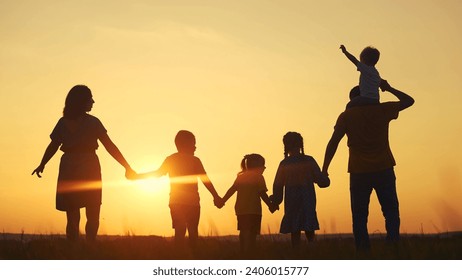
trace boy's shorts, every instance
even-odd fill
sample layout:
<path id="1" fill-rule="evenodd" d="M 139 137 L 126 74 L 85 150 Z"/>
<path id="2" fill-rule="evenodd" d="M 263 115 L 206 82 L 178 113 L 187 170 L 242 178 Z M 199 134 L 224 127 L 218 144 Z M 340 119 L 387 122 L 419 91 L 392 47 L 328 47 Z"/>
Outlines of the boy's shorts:
<path id="1" fill-rule="evenodd" d="M 237 215 L 238 225 L 238 230 L 243 230 L 250 231 L 256 234 L 260 234 L 262 216 L 261 215 L 253 214 L 245 214 L 243 215 Z"/>
<path id="2" fill-rule="evenodd" d="M 199 223 L 200 213 L 200 206 L 182 205 L 170 205 L 170 211 L 172 219 L 172 228 L 182 227 L 187 228 L 197 228 Z"/>

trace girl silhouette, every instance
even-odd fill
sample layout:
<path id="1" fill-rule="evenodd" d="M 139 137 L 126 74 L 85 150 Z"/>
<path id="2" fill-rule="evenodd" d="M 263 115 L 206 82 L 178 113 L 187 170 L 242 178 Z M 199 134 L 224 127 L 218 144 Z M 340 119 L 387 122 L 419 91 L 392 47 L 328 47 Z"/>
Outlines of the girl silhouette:
<path id="1" fill-rule="evenodd" d="M 315 230 L 319 229 L 316 211 L 316 196 L 314 186 L 315 182 L 321 187 L 328 187 L 330 183 L 329 179 L 326 175 L 322 174 L 319 166 L 313 157 L 304 154 L 303 139 L 299 133 L 295 132 L 289 132 L 283 137 L 284 149 L 284 160 L 281 161 L 277 171 L 273 186 L 273 194 L 270 198 L 274 204 L 279 205 L 284 197 L 284 215 L 281 224 L 280 233 L 290 233 L 292 245 L 294 248 L 299 246 L 301 237 L 301 231 L 305 231 L 306 236 L 308 241 L 313 241 Z"/>
<path id="2" fill-rule="evenodd" d="M 235 206 L 235 210 L 237 217 L 241 252 L 247 254 L 254 252 L 256 245 L 256 236 L 260 233 L 262 214 L 261 199 L 265 202 L 273 214 L 275 210 L 268 197 L 266 185 L 263 175 L 265 168 L 265 160 L 260 154 L 251 154 L 245 156 L 241 162 L 241 172 L 239 172 L 235 181 L 223 198 L 223 204 L 237 191 L 237 196 Z"/>

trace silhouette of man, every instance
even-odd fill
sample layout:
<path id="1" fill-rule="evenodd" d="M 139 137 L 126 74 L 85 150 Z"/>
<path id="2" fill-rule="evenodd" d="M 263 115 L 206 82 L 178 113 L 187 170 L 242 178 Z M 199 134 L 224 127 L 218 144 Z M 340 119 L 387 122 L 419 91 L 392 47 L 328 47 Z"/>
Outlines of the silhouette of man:
<path id="1" fill-rule="evenodd" d="M 400 225 L 399 206 L 396 188 L 396 180 L 394 170 L 395 162 L 389 144 L 388 134 L 390 121 L 398 118 L 399 112 L 413 105 L 414 99 L 408 95 L 394 88 L 386 81 L 382 80 L 381 89 L 389 92 L 398 98 L 399 102 L 390 102 L 352 107 L 345 110 L 338 118 L 331 138 L 326 148 L 325 156 L 322 170 L 327 176 L 329 166 L 336 152 L 339 143 L 346 133 L 348 140 L 349 154 L 348 171 L 350 175 L 350 197 L 353 225 L 353 231 L 356 248 L 360 250 L 370 250 L 370 244 L 367 226 L 370 197 L 372 190 L 376 192 L 385 220 L 388 241 L 395 242 L 399 240 L 399 229 Z M 350 91 L 350 100 L 359 95 L 359 87 L 357 86 Z"/>

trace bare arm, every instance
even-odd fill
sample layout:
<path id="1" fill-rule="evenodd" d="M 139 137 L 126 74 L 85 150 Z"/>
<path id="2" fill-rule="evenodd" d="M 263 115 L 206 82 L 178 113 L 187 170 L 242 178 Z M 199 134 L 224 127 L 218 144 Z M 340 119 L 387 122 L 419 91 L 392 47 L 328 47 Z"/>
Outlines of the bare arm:
<path id="1" fill-rule="evenodd" d="M 218 208 L 222 208 L 224 205 L 224 201 L 218 194 L 214 186 L 207 175 L 208 174 L 204 174 L 199 177 L 207 189 L 212 195 L 213 197 L 214 205 Z"/>
<path id="2" fill-rule="evenodd" d="M 163 176 L 164 174 L 160 169 L 152 171 L 143 173 L 139 173 L 135 176 L 128 179 L 145 179 L 151 177 L 155 177 L 157 178 Z"/>
<path id="3" fill-rule="evenodd" d="M 284 195 L 284 191 L 283 191 L 285 183 L 285 174 L 284 167 L 280 164 L 276 173 L 276 175 L 273 184 L 273 193 L 271 197 L 271 201 L 276 205 L 278 205 L 282 203 Z"/>
<path id="4" fill-rule="evenodd" d="M 212 195 L 214 199 L 220 199 L 220 198 L 214 186 L 209 178 L 207 174 L 203 174 L 200 178 L 204 185 L 207 189 Z"/>
<path id="5" fill-rule="evenodd" d="M 347 51 L 344 45 L 341 45 L 340 48 L 347 58 L 355 65 L 357 65 L 359 62 L 357 58 Z"/>
<path id="6" fill-rule="evenodd" d="M 407 94 L 392 87 L 386 80 L 382 80 L 381 82 L 381 86 L 382 90 L 387 91 L 394 95 L 395 96 L 399 99 L 400 107 L 400 111 L 405 109 L 413 105 L 415 101 L 412 97 Z"/>
<path id="7" fill-rule="evenodd" d="M 113 142 L 108 135 L 109 134 L 104 134 L 103 136 L 99 138 L 99 139 L 105 148 L 112 157 L 126 169 L 126 176 L 129 177 L 133 174 L 135 173 L 126 160 L 118 148 Z"/>
<path id="8" fill-rule="evenodd" d="M 270 212 L 273 213 L 277 210 L 279 210 L 279 206 L 275 203 L 271 201 L 270 197 L 268 197 L 267 193 L 263 191 L 260 193 L 260 197 L 265 203 L 268 207 Z"/>
<path id="9" fill-rule="evenodd" d="M 40 179 L 41 177 L 41 172 L 42 174 L 45 167 L 45 166 L 48 162 L 55 154 L 59 148 L 61 144 L 61 143 L 55 141 L 51 141 L 49 145 L 48 145 L 42 158 L 41 162 L 37 168 L 33 171 L 31 175 L 32 175 L 36 174 Z"/>
<path id="10" fill-rule="evenodd" d="M 237 190 L 236 186 L 234 185 L 230 187 L 222 199 L 223 204 L 227 202 L 227 201 Z"/>
<path id="11" fill-rule="evenodd" d="M 260 197 L 270 209 L 274 206 L 273 205 L 271 201 L 266 192 L 262 191 L 260 194 Z"/>
<path id="12" fill-rule="evenodd" d="M 339 144 L 342 138 L 344 137 L 345 133 L 344 131 L 340 131 L 339 129 L 335 129 L 331 138 L 326 148 L 326 149 L 323 166 L 322 169 L 322 173 L 323 173 L 328 176 L 328 169 L 333 158 L 337 150 Z"/>

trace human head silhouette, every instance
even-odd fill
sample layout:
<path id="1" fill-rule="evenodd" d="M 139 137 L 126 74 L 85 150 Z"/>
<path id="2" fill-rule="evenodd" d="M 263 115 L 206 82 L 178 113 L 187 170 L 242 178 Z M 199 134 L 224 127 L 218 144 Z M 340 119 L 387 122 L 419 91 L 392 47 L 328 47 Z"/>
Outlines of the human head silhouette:
<path id="1" fill-rule="evenodd" d="M 284 147 L 284 154 L 286 158 L 290 155 L 288 154 L 296 153 L 300 153 L 304 154 L 304 149 L 303 138 L 300 133 L 294 132 L 289 132 L 284 135 L 283 139 Z"/>
<path id="2" fill-rule="evenodd" d="M 196 149 L 196 140 L 194 134 L 189 131 L 185 130 L 180 130 L 177 134 L 175 138 L 175 144 L 177 148 L 178 152 L 194 154 L 194 153 Z"/>
<path id="3" fill-rule="evenodd" d="M 262 168 L 264 169 L 265 167 L 265 159 L 259 154 L 247 154 L 249 155 L 245 155 L 241 162 L 241 168 L 242 172 L 245 172 L 253 169 Z"/>
<path id="4" fill-rule="evenodd" d="M 375 48 L 371 46 L 367 46 L 369 47 L 364 48 L 362 52 L 360 54 L 360 61 L 365 64 L 369 66 L 375 66 L 375 65 L 378 61 L 380 56 L 380 52 Z"/>
<path id="5" fill-rule="evenodd" d="M 65 102 L 65 106 L 63 112 L 63 117 L 70 119 L 75 119 L 84 114 L 90 111 L 94 102 L 92 98 L 92 94 L 90 89 L 84 85 L 77 85 L 72 87 L 67 96 Z"/>
<path id="6" fill-rule="evenodd" d="M 360 87 L 358 86 L 353 87 L 350 91 L 349 96 L 350 100 L 354 99 L 356 97 L 360 96 Z"/>

